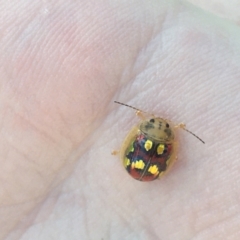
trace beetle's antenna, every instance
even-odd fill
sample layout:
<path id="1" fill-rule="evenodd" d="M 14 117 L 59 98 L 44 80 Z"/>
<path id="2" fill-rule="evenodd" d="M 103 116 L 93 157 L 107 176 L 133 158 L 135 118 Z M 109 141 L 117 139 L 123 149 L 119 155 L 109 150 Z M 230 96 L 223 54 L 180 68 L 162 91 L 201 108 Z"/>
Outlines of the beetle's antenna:
<path id="1" fill-rule="evenodd" d="M 195 134 L 189 130 L 185 128 L 185 124 L 181 123 L 180 124 L 175 127 L 177 127 L 181 128 L 189 133 L 195 137 L 199 140 L 204 144 L 206 143 L 199 137 Z"/>
<path id="2" fill-rule="evenodd" d="M 204 144 L 206 143 L 202 140 L 202 139 L 192 132 L 185 128 L 183 128 L 184 130 L 191 134 L 199 140 Z"/>
<path id="3" fill-rule="evenodd" d="M 140 112 L 145 112 L 141 110 L 132 106 L 126 104 L 121 102 L 115 101 L 113 102 L 127 107 L 131 108 Z"/>

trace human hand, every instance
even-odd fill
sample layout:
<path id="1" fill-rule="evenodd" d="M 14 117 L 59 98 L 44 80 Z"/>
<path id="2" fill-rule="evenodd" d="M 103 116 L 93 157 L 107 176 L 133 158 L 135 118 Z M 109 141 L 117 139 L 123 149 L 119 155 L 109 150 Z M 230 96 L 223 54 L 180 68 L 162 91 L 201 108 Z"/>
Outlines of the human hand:
<path id="1" fill-rule="evenodd" d="M 55 2 L 39 1 L 19 3 L 4 3 L 2 10 L 1 51 L 1 114 L 2 118 L 0 163 L 1 167 L 0 221 L 1 231 L 0 239 L 12 240 L 80 239 L 165 239 L 239 239 L 239 154 L 239 80 L 240 76 L 239 63 L 239 29 L 235 25 L 212 16 L 183 3 L 163 1 L 110 1 L 59 1 Z M 184 121 L 187 127 L 205 140 L 205 145 L 183 131 L 179 133 L 179 149 L 178 160 L 168 175 L 159 181 L 144 183 L 131 179 L 123 168 L 120 160 L 110 155 L 111 151 L 119 147 L 130 128 L 138 122 L 133 111 L 114 104 L 112 100 L 119 100 L 178 123 Z"/>

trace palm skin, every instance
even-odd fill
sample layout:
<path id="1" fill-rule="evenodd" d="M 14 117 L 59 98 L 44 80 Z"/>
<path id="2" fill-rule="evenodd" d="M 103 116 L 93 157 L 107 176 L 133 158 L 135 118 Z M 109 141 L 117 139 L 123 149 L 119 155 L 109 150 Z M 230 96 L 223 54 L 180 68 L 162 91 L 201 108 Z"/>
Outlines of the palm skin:
<path id="1" fill-rule="evenodd" d="M 239 139 L 240 101 L 239 70 L 240 56 L 239 48 L 240 32 L 238 27 L 231 23 L 214 17 L 183 3 L 164 1 L 97 1 L 26 2 L 17 8 L 12 4 L 4 2 L 2 16 L 4 20 L 1 36 L 1 112 L 2 120 L 0 161 L 1 165 L 0 222 L 0 239 L 14 240 L 81 239 L 162 239 L 166 240 L 207 239 L 239 239 L 240 234 Z M 170 119 L 176 123 L 185 122 L 188 128 L 205 140 L 205 145 L 184 131 L 178 130 L 179 151 L 178 160 L 169 173 L 159 181 L 144 183 L 130 179 L 119 159 L 111 155 L 112 150 L 119 149 L 126 134 L 139 120 L 132 110 L 114 104 L 112 100 L 118 100 L 135 106 L 154 115 Z"/>

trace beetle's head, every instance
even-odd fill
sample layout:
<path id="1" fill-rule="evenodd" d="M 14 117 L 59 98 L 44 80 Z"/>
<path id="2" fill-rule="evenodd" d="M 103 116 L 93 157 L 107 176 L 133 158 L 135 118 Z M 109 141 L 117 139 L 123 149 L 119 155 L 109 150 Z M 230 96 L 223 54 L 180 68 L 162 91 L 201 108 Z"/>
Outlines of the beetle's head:
<path id="1" fill-rule="evenodd" d="M 150 118 L 152 119 L 144 120 L 140 125 L 140 131 L 144 133 L 147 137 L 151 138 L 154 140 L 161 142 L 172 142 L 174 139 L 174 134 L 173 130 L 171 126 L 167 121 L 167 120 L 160 118 Z"/>

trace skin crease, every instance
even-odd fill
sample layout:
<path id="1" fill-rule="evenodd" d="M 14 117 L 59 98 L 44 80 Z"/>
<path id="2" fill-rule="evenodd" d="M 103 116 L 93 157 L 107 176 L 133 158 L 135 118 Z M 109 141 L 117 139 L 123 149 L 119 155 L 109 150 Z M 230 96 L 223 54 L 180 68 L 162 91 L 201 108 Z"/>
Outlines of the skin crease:
<path id="1" fill-rule="evenodd" d="M 239 239 L 240 209 L 239 158 L 240 84 L 240 29 L 234 23 L 216 17 L 183 2 L 157 1 L 80 1 L 1 1 L 0 58 L 0 102 L 1 120 L 0 143 L 0 227 L 0 239 L 8 240 L 87 239 L 162 239 L 166 240 L 179 239 Z M 145 184 L 131 179 L 123 168 L 119 159 L 110 154 L 112 150 L 119 149 L 125 136 L 131 127 L 139 122 L 132 109 L 114 104 L 112 100 L 118 100 L 159 116 L 170 119 L 176 123 L 185 122 L 188 128 L 206 141 L 205 145 L 184 131 L 178 131 L 179 150 L 177 162 L 167 176 L 160 180 Z"/>

